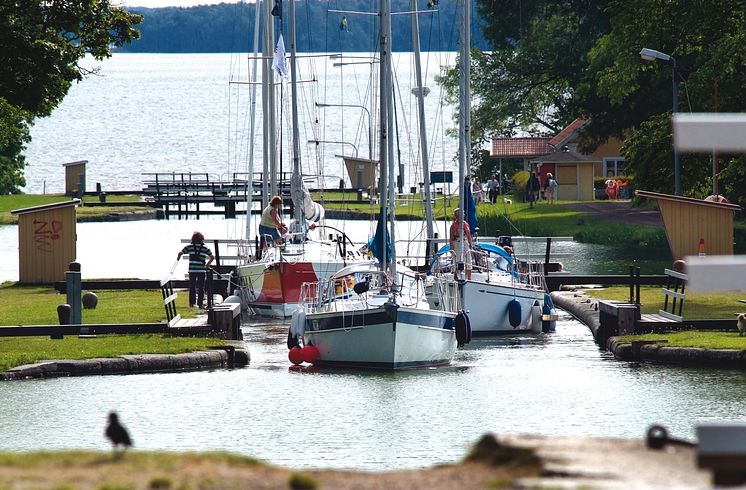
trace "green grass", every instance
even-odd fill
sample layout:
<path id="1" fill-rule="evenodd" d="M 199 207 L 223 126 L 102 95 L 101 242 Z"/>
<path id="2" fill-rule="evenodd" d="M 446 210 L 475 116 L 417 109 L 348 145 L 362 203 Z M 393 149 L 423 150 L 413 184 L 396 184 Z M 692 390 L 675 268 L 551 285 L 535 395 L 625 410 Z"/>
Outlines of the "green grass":
<path id="1" fill-rule="evenodd" d="M 633 336 L 622 336 L 617 338 L 624 343 L 629 343 L 640 340 L 668 340 L 665 346 L 713 349 L 727 349 L 746 350 L 746 337 L 741 337 L 738 332 L 722 332 L 714 331 L 710 332 L 696 331 L 684 331 L 680 332 L 675 332 L 659 334 L 649 334 Z"/>
<path id="2" fill-rule="evenodd" d="M 219 344 L 223 342 L 214 338 L 169 337 L 161 334 L 142 334 L 138 335 L 101 335 L 94 338 L 80 338 L 76 336 L 69 336 L 55 340 L 48 337 L 0 337 L 0 373 L 16 366 L 37 362 L 42 360 L 106 358 L 132 354 L 176 354 L 204 350 L 213 345 Z"/>
<path id="3" fill-rule="evenodd" d="M 104 290 L 96 292 L 98 303 L 96 309 L 82 309 L 82 323 L 149 323 L 165 321 L 166 317 L 160 290 Z M 0 284 L 0 323 L 4 325 L 45 325 L 58 324 L 57 306 L 67 302 L 66 295 L 57 293 L 54 289 L 48 286 L 21 286 L 11 282 Z M 177 299 L 177 312 L 184 318 L 193 318 L 199 310 L 188 308 L 188 291 L 179 291 Z"/>
<path id="4" fill-rule="evenodd" d="M 16 195 L 4 195 L 0 196 L 0 225 L 17 223 L 17 217 L 12 215 L 10 211 L 36 206 L 69 201 L 72 197 L 61 194 L 31 195 L 27 194 L 20 194 Z M 83 206 L 78 206 L 77 213 L 79 218 L 93 218 L 105 216 L 114 213 L 130 213 L 136 210 L 145 210 L 150 208 L 145 206 L 141 207 L 125 207 L 107 206 L 85 207 L 85 202 L 98 202 L 98 196 L 85 196 L 83 199 Z M 139 202 L 141 197 L 134 195 L 122 195 L 124 196 L 109 197 L 110 202 L 113 199 L 119 202 Z"/>
<path id="5" fill-rule="evenodd" d="M 735 315 L 746 310 L 746 305 L 737 301 L 744 298 L 744 293 L 691 293 L 687 292 L 682 311 L 682 316 L 686 319 L 731 319 L 735 321 Z M 641 313 L 656 313 L 663 308 L 663 295 L 661 287 L 645 286 L 640 288 Z M 623 301 L 629 301 L 629 287 L 612 287 L 601 289 L 589 289 L 585 291 L 588 296 L 600 299 Z"/>
<path id="6" fill-rule="evenodd" d="M 136 468 L 151 468 L 165 470 L 171 470 L 180 464 L 190 465 L 201 463 L 219 463 L 239 467 L 256 467 L 266 465 L 257 459 L 226 452 L 185 452 L 181 453 L 153 451 L 129 451 L 126 455 L 126 464 Z M 64 451 L 0 452 L 0 466 L 23 468 L 66 468 L 70 466 L 94 466 L 101 463 L 112 463 L 111 453 L 79 450 Z"/>

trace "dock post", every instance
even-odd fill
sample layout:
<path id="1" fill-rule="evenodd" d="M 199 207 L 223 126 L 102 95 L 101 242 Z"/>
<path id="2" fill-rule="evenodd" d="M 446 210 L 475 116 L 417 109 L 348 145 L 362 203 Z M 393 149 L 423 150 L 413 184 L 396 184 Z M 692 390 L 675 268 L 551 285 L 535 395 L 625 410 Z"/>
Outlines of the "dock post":
<path id="1" fill-rule="evenodd" d="M 67 304 L 69 304 L 71 308 L 70 321 L 71 324 L 82 324 L 82 300 L 81 295 L 82 291 L 81 276 L 81 267 L 79 263 L 75 262 L 71 262 L 69 265 L 69 270 L 65 273 L 66 281 L 66 286 Z"/>
<path id="2" fill-rule="evenodd" d="M 547 236 L 546 243 L 545 259 L 544 266 L 544 275 L 547 276 L 548 274 L 549 266 L 551 251 L 552 238 Z"/>

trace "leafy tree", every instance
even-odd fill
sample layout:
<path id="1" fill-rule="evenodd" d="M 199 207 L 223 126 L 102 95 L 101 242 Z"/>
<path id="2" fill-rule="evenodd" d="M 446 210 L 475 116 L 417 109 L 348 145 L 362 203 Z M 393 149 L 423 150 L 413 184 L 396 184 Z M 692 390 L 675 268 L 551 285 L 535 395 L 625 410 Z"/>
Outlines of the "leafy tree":
<path id="1" fill-rule="evenodd" d="M 118 7 L 112 7 L 108 0 L 85 0 L 58 2 L 39 0 L 0 0 L 0 194 L 17 193 L 25 183 L 22 173 L 25 163 L 23 152 L 29 140 L 29 128 L 36 117 L 48 116 L 67 93 L 73 81 L 79 81 L 91 73 L 77 63 L 87 54 L 98 60 L 111 56 L 111 46 L 118 46 L 137 38 L 139 32 L 132 27 L 140 20 L 140 16 L 129 13 Z"/>
<path id="2" fill-rule="evenodd" d="M 673 55 L 677 62 L 676 81 L 680 89 L 680 111 L 712 111 L 714 96 L 717 92 L 717 111 L 740 112 L 746 108 L 746 7 L 742 0 L 712 0 L 701 2 L 662 2 L 650 0 L 567 1 L 555 2 L 536 0 L 477 0 L 478 10 L 485 20 L 484 37 L 492 43 L 493 51 L 474 57 L 472 68 L 474 99 L 472 135 L 485 139 L 492 134 L 511 134 L 517 129 L 535 134 L 545 132 L 553 134 L 577 117 L 589 117 L 591 122 L 583 128 L 581 150 L 592 150 L 612 136 L 633 138 L 624 149 L 628 168 L 649 178 L 639 179 L 650 190 L 673 191 L 673 171 L 670 122 L 672 74 L 669 62 L 649 63 L 639 59 L 640 48 L 648 47 Z M 703 193 L 710 166 L 707 156 L 682 155 L 682 183 L 690 195 Z M 441 80 L 455 94 L 457 74 L 451 72 Z"/>

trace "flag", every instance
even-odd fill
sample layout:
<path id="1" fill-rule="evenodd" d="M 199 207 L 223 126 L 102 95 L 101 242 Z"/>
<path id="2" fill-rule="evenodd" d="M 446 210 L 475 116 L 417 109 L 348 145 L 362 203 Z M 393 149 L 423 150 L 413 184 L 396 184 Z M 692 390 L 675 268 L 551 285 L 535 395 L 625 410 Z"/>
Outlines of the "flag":
<path id="1" fill-rule="evenodd" d="M 287 77 L 286 54 L 283 36 L 280 34 L 275 51 L 273 63 L 272 68 L 276 70 L 278 75 L 282 77 Z"/>
<path id="2" fill-rule="evenodd" d="M 348 25 L 346 17 L 347 16 L 343 16 L 341 20 L 340 25 L 339 27 L 341 31 L 348 31 Z"/>

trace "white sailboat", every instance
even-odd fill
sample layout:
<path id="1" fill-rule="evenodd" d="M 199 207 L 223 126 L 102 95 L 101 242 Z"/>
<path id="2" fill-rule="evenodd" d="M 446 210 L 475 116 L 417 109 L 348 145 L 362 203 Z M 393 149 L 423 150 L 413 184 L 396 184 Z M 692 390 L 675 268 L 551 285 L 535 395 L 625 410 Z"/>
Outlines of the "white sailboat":
<path id="1" fill-rule="evenodd" d="M 437 308 L 433 308 L 425 294 L 424 279 L 407 268 L 397 264 L 395 247 L 391 247 L 389 236 L 394 236 L 393 118 L 391 51 L 391 21 L 390 0 L 382 0 L 380 6 L 380 78 L 381 82 L 380 125 L 381 171 L 379 188 L 389 190 L 381 193 L 381 205 L 377 231 L 371 247 L 377 261 L 356 264 L 341 270 L 328 281 L 319 281 L 305 284 L 301 301 L 303 309 L 294 314 L 291 329 L 289 347 L 293 339 L 303 339 L 304 347 L 293 347 L 289 357 L 309 361 L 315 365 L 396 370 L 416 367 L 444 365 L 451 362 L 457 346 L 457 326 L 461 342 L 466 336 L 463 317 L 457 318 L 458 305 L 455 297 L 448 296 L 444 279 L 436 278 L 430 287 L 440 291 Z"/>
<path id="2" fill-rule="evenodd" d="M 541 272 L 529 264 L 525 270 L 520 270 L 512 254 L 499 245 L 475 243 L 474 248 L 470 250 L 463 245 L 464 233 L 459 233 L 460 246 L 458 255 L 451 251 L 449 245 L 440 249 L 433 259 L 431 270 L 434 276 L 448 278 L 449 288 L 457 288 L 462 308 L 467 312 L 473 336 L 510 333 L 522 330 L 542 332 L 543 313 L 549 313 L 545 305 L 545 289 Z M 464 210 L 474 206 L 466 177 L 469 162 L 471 121 L 470 104 L 471 97 L 470 84 L 470 2 L 463 0 L 460 28 L 461 47 L 460 60 L 459 177 L 460 186 L 459 209 Z M 468 219 L 467 213 L 461 212 L 457 228 L 463 227 L 463 221 Z M 469 278 L 465 273 L 465 265 L 470 262 L 473 267 Z M 472 225 L 477 221 L 474 212 Z"/>
<path id="3" fill-rule="evenodd" d="M 307 235 L 309 223 L 318 224 L 324 217 L 324 210 L 321 205 L 313 201 L 303 182 L 301 167 L 298 118 L 295 17 L 295 2 L 290 2 L 290 76 L 292 115 L 292 137 L 293 171 L 290 184 L 296 227 L 281 245 L 269 240 L 260 258 L 238 267 L 237 271 L 242 284 L 246 288 L 249 306 L 259 315 L 282 318 L 290 317 L 298 306 L 302 283 L 326 280 L 339 270 L 352 262 L 366 258 L 355 249 L 350 239 L 341 231 L 334 229 L 330 239 L 312 239 Z M 270 193 L 277 193 L 276 173 L 274 167 L 268 167 L 266 161 L 272 161 L 275 148 L 272 116 L 275 110 L 271 104 L 265 104 L 265 148 L 270 156 L 265 158 L 263 193 L 266 202 Z M 265 56 L 263 83 L 265 101 L 273 101 L 274 96 L 268 88 L 274 84 L 272 70 L 268 68 L 269 58 Z M 284 66 L 284 49 L 278 47 L 274 64 Z M 265 25 L 271 25 L 270 2 L 264 2 L 265 16 Z M 265 46 L 273 43 L 271 29 L 265 29 Z M 321 231 L 330 227 L 319 226 L 317 233 L 321 238 Z"/>

